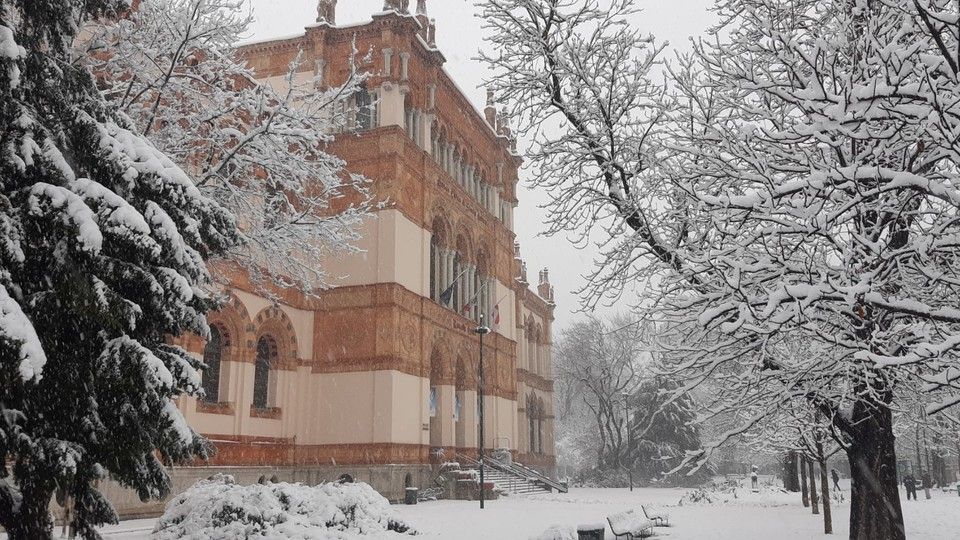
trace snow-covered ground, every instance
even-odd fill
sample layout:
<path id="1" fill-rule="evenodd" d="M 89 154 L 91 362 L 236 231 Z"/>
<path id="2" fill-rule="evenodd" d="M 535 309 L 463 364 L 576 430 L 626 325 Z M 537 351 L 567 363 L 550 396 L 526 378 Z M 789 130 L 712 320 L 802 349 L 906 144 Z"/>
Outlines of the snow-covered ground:
<path id="1" fill-rule="evenodd" d="M 475 501 L 442 501 L 394 507 L 399 516 L 415 525 L 423 534 L 418 537 L 451 540 L 527 539 L 542 532 L 552 525 L 575 527 L 579 524 L 602 522 L 607 515 L 627 509 L 638 509 L 641 503 L 670 513 L 673 527 L 656 529 L 658 537 L 680 540 L 792 540 L 822 538 L 822 517 L 813 515 L 801 505 L 799 495 L 766 490 L 759 494 L 738 490 L 736 499 L 721 497 L 713 504 L 678 505 L 686 489 L 636 489 L 632 493 L 625 489 L 575 489 L 569 493 L 506 497 L 489 503 L 482 512 Z M 951 493 L 932 491 L 932 500 L 924 500 L 922 490 L 919 501 L 903 501 L 908 539 L 945 540 L 960 538 L 960 498 L 955 491 Z M 148 540 L 154 520 L 135 520 L 103 529 L 108 539 Z M 834 538 L 848 537 L 849 504 L 844 503 L 834 508 Z M 404 536 L 392 535 L 382 537 L 398 540 Z M 849 501 L 849 491 L 844 491 L 844 497 Z"/>

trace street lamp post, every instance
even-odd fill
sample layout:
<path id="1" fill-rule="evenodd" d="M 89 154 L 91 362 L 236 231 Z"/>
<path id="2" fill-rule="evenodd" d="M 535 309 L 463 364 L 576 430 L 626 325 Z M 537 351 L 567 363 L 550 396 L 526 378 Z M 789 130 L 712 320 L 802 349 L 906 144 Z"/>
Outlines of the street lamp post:
<path id="1" fill-rule="evenodd" d="M 627 452 L 629 455 L 632 445 L 632 432 L 630 428 L 629 407 L 628 403 L 629 393 L 623 391 L 622 395 L 624 402 L 624 422 L 627 433 Z M 633 490 L 633 477 L 632 464 L 628 467 L 629 489 L 632 493 Z"/>
<path id="2" fill-rule="evenodd" d="M 480 350 L 479 354 L 478 385 L 479 398 L 478 399 L 479 430 L 478 453 L 480 484 L 479 494 L 480 508 L 483 509 L 485 504 L 484 497 L 484 405 L 484 367 L 483 344 L 483 336 L 492 330 L 483 324 L 483 315 L 481 314 L 479 324 L 474 331 L 479 335 L 479 342 Z"/>

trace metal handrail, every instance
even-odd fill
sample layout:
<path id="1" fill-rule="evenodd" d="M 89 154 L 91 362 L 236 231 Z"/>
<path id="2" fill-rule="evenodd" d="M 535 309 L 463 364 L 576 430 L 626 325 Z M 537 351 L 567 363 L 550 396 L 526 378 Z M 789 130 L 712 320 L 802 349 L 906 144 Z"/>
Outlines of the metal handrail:
<path id="1" fill-rule="evenodd" d="M 529 468 L 518 463 L 512 463 L 510 467 L 514 468 L 514 472 L 521 472 L 529 476 L 533 476 L 538 481 L 562 493 L 568 493 L 568 488 L 562 484 L 551 479 L 535 470 Z"/>
<path id="2" fill-rule="evenodd" d="M 485 459 L 484 464 L 506 473 L 527 478 L 532 478 L 536 481 L 562 493 L 567 493 L 569 488 L 534 470 L 515 462 L 508 466 L 498 461 L 489 459 Z M 474 465 L 479 465 L 479 461 L 473 459 L 464 455 L 457 455 L 458 460 L 462 460 Z"/>

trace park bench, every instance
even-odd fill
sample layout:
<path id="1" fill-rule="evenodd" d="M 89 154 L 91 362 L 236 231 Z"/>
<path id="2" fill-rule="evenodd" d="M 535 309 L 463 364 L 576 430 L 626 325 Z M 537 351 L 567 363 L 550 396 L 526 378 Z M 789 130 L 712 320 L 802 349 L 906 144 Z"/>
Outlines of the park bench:
<path id="1" fill-rule="evenodd" d="M 655 526 L 669 526 L 669 521 L 670 517 L 668 513 L 662 512 L 653 512 L 645 506 L 641 505 L 642 512 L 647 519 L 654 522 Z"/>
<path id="2" fill-rule="evenodd" d="M 628 540 L 633 540 L 653 535 L 654 523 L 646 518 L 637 514 L 632 510 L 621 512 L 607 517 L 610 528 L 616 538 L 624 538 Z"/>

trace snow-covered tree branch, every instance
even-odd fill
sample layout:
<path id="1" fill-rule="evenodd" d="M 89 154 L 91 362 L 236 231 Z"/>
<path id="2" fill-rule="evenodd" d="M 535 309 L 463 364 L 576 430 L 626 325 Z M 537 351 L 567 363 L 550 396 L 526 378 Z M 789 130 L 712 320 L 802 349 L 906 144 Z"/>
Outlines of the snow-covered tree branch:
<path id="1" fill-rule="evenodd" d="M 330 284 L 322 261 L 333 255 L 355 252 L 361 223 L 369 214 L 372 202 L 366 178 L 345 171 L 343 160 L 325 150 L 335 134 L 350 128 L 342 104 L 359 89 L 366 76 L 355 68 L 363 59 L 354 51 L 353 71 L 343 83 L 330 87 L 298 58 L 290 65 L 284 81 L 271 84 L 256 81 L 251 71 L 237 58 L 236 48 L 247 32 L 251 18 L 243 2 L 232 0 L 150 0 L 126 18 L 102 21 L 89 29 L 94 36 L 85 42 L 82 58 L 90 61 L 103 91 L 152 141 L 195 177 L 200 190 L 230 208 L 239 218 L 244 242 L 230 253 L 227 259 L 247 273 L 264 294 L 274 296 L 279 289 L 293 287 L 310 294 Z"/>
<path id="2" fill-rule="evenodd" d="M 235 216 L 199 191 L 190 177 L 104 101 L 89 70 L 71 64 L 71 46 L 80 22 L 93 17 L 119 17 L 130 5 L 119 0 L 0 1 L 0 349 L 0 497 L 0 524 L 12 538 L 48 539 L 53 531 L 48 508 L 52 493 L 59 488 L 76 499 L 75 525 L 83 538 L 98 538 L 94 525 L 118 519 L 107 501 L 92 485 L 107 476 L 147 498 L 164 496 L 170 489 L 167 465 L 206 454 L 206 441 L 193 432 L 173 402 L 178 396 L 200 394 L 199 361 L 166 341 L 171 336 L 208 333 L 204 314 L 217 305 L 207 294 L 211 283 L 205 260 L 225 253 L 239 243 Z"/>
<path id="3" fill-rule="evenodd" d="M 828 419 L 846 449 L 854 476 L 851 538 L 904 538 L 896 483 L 892 412 L 898 388 L 939 392 L 944 407 L 955 403 L 960 335 L 957 315 L 958 193 L 958 16 L 956 3 L 944 1 L 868 0 L 769 2 L 758 0 L 720 0 L 715 4 L 721 22 L 709 39 L 695 44 L 694 54 L 671 65 L 666 99 L 651 82 L 650 63 L 651 45 L 628 26 L 629 2 L 584 0 L 488 0 L 479 3 L 499 53 L 483 57 L 496 73 L 491 82 L 521 122 L 520 135 L 532 141 L 528 156 L 541 188 L 551 196 L 552 231 L 600 229 L 611 236 L 590 289 L 592 302 L 612 289 L 649 285 L 649 316 L 662 328 L 669 375 L 684 382 L 683 392 L 707 385 L 720 393 L 705 416 L 741 412 L 723 438 L 736 439 L 801 402 Z M 816 354 L 788 354 L 800 342 Z M 611 116 L 607 100 L 627 104 Z"/>

